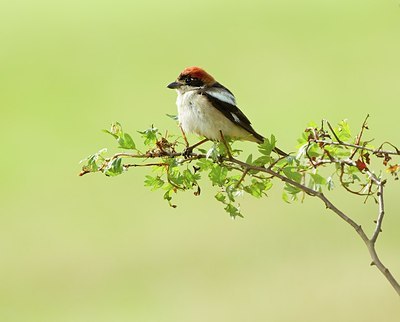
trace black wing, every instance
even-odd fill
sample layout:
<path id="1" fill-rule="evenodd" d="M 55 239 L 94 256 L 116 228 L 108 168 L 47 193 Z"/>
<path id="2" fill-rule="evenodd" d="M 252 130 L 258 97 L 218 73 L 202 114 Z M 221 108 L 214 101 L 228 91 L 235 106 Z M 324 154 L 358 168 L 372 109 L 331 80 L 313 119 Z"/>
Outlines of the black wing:
<path id="1" fill-rule="evenodd" d="M 206 96 L 215 108 L 221 112 L 227 118 L 234 123 L 238 125 L 250 133 L 258 140 L 263 141 L 264 137 L 257 133 L 253 128 L 250 121 L 238 107 L 227 102 L 221 100 L 211 95 L 206 92 L 201 93 Z M 226 88 L 221 85 L 221 87 Z M 230 94 L 231 92 L 228 90 Z"/>

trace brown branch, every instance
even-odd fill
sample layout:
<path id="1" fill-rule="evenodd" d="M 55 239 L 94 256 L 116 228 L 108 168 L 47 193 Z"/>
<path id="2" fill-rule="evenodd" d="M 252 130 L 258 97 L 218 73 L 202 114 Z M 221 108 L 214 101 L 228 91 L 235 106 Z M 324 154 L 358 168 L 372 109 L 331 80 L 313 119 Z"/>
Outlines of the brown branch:
<path id="1" fill-rule="evenodd" d="M 398 294 L 400 296 L 400 285 L 391 273 L 384 265 L 379 258 L 375 247 L 375 243 L 380 232 L 384 215 L 383 192 L 384 181 L 383 183 L 372 173 L 368 169 L 366 172 L 370 178 L 379 188 L 379 214 L 375 230 L 372 238 L 370 240 L 362 228 L 362 227 L 338 208 L 321 192 L 312 189 L 302 184 L 288 178 L 272 169 L 248 164 L 232 157 L 220 159 L 224 162 L 232 163 L 238 165 L 242 170 L 244 174 L 252 170 L 269 174 L 271 177 L 275 177 L 284 182 L 298 188 L 309 195 L 318 198 L 325 204 L 326 208 L 332 211 L 353 228 L 360 237 L 366 246 L 370 254 L 372 261 L 372 265 L 376 266 L 389 282 Z M 348 160 L 334 160 L 334 161 L 347 164 L 347 165 L 356 166 L 356 163 L 352 160 L 346 159 Z M 201 155 L 195 155 L 196 158 L 201 158 L 206 157 Z M 332 163 L 332 160 L 325 160 Z"/>
<path id="2" fill-rule="evenodd" d="M 315 163 L 317 167 L 318 166 L 324 164 L 331 164 L 333 163 L 340 164 L 341 168 L 340 174 L 339 177 L 340 182 L 344 189 L 353 194 L 359 195 L 362 196 L 370 196 L 374 194 L 375 193 L 371 191 L 371 189 L 366 193 L 360 192 L 368 185 L 366 185 L 359 191 L 355 191 L 351 189 L 346 186 L 347 181 L 346 183 L 343 179 L 344 171 L 344 167 L 345 165 L 350 166 L 357 167 L 357 163 L 354 161 L 350 159 L 339 159 L 331 157 L 328 161 L 328 159 L 317 160 L 319 161 Z M 369 177 L 371 181 L 372 182 L 378 185 L 380 181 L 379 181 L 374 174 L 367 169 L 364 170 Z M 360 172 L 362 172 L 361 169 Z"/>
<path id="3" fill-rule="evenodd" d="M 313 167 L 313 168 L 317 168 L 317 166 L 314 162 L 313 159 L 309 154 L 309 150 L 312 142 L 315 142 L 315 140 L 309 140 L 305 149 L 305 152 L 308 159 Z"/>
<path id="4" fill-rule="evenodd" d="M 378 149 L 382 149 L 385 144 L 390 146 L 396 150 L 396 152 L 394 153 L 390 153 L 390 151 L 379 151 L 382 153 L 387 154 L 391 154 L 400 155 L 400 150 L 395 146 L 389 142 L 383 142 Z"/>
<path id="5" fill-rule="evenodd" d="M 344 168 L 345 164 L 343 163 L 341 163 L 341 169 L 339 177 L 340 182 L 344 189 L 350 193 L 362 196 L 368 196 L 372 194 L 373 193 L 367 192 L 369 193 L 364 193 L 360 192 L 364 189 L 364 187 L 359 191 L 357 191 L 350 189 L 347 185 L 348 182 L 346 182 L 345 182 L 343 178 L 344 174 Z M 349 182 L 350 183 L 355 183 L 353 182 Z"/>
<path id="6" fill-rule="evenodd" d="M 379 181 L 377 182 L 378 186 L 378 199 L 379 209 L 378 216 L 376 222 L 376 226 L 373 234 L 371 238 L 371 242 L 375 243 L 379 235 L 382 230 L 381 229 L 385 211 L 383 194 L 384 196 L 384 185 L 387 181 Z"/>
<path id="7" fill-rule="evenodd" d="M 244 180 L 247 174 L 250 169 L 249 168 L 245 168 L 243 172 L 241 177 L 237 183 L 236 182 L 235 188 L 238 188 L 240 185 Z"/>
<path id="8" fill-rule="evenodd" d="M 364 146 L 355 144 L 352 144 L 344 142 L 338 142 L 323 140 L 315 139 L 311 139 L 312 142 L 319 143 L 326 145 L 332 145 L 349 147 L 359 149 L 370 152 L 376 155 L 381 155 L 385 154 L 392 155 L 400 155 L 400 151 L 396 147 L 392 145 L 396 150 L 397 151 L 383 150 L 380 148 L 376 149 L 368 148 Z M 391 143 L 385 142 L 386 144 L 390 144 Z M 382 143 L 381 147 L 384 145 Z"/>
<path id="9" fill-rule="evenodd" d="M 326 123 L 327 123 L 329 128 L 338 142 L 337 143 L 341 144 L 343 143 L 338 137 L 335 132 L 333 128 L 327 120 Z"/>
<path id="10" fill-rule="evenodd" d="M 335 213 L 355 230 L 365 244 L 370 254 L 372 260 L 371 264 L 376 266 L 386 278 L 398 294 L 400 296 L 400 285 L 387 268 L 382 263 L 377 254 L 375 246 L 375 242 L 380 231 L 384 213 L 383 200 L 383 183 L 380 184 L 381 190 L 381 197 L 380 210 L 376 228 L 373 236 L 370 240 L 360 225 L 358 224 L 339 209 L 322 193 L 307 187 L 304 185 L 290 179 L 270 169 L 261 167 L 253 166 L 236 159 L 229 160 L 229 161 L 237 164 L 244 168 L 248 168 L 251 170 L 255 170 L 268 173 L 286 183 L 298 188 L 311 196 L 317 197 L 319 199 L 324 203 L 327 209 L 329 209 Z M 377 180 L 378 180 L 372 173 L 368 173 Z"/>
<path id="11" fill-rule="evenodd" d="M 83 176 L 89 173 L 91 173 L 91 171 L 87 170 L 83 170 L 79 172 L 78 176 Z"/>
<path id="12" fill-rule="evenodd" d="M 393 145 L 387 142 L 383 144 L 377 149 L 368 148 L 360 144 L 364 129 L 366 130 L 368 115 L 363 124 L 355 144 L 346 143 L 340 140 L 329 123 L 327 123 L 337 142 L 319 139 L 316 133 L 313 138 L 309 138 L 306 154 L 314 168 L 320 165 L 333 163 L 341 165 L 342 171 L 340 175 L 340 179 L 343 186 L 347 188 L 342 178 L 344 166 L 351 166 L 356 167 L 369 178 L 370 191 L 366 194 L 346 189 L 351 192 L 360 195 L 373 195 L 371 188 L 373 184 L 377 186 L 377 191 L 378 213 L 375 228 L 370 239 L 361 226 L 355 221 L 338 208 L 321 192 L 308 187 L 304 183 L 300 183 L 289 178 L 282 174 L 280 169 L 276 170 L 273 167 L 280 159 L 272 163 L 269 167 L 252 165 L 234 158 L 231 153 L 229 145 L 221 132 L 221 139 L 227 151 L 227 156 L 222 156 L 218 159 L 218 163 L 222 166 L 228 167 L 235 170 L 241 171 L 242 175 L 236 186 L 238 188 L 250 171 L 252 171 L 268 174 L 271 178 L 275 177 L 285 183 L 297 188 L 310 196 L 318 198 L 325 204 L 326 208 L 330 210 L 355 230 L 366 246 L 369 252 L 372 262 L 370 264 L 376 266 L 394 288 L 398 295 L 400 295 L 400 285 L 394 277 L 381 261 L 377 253 L 375 245 L 381 231 L 385 212 L 384 199 L 384 188 L 386 181 L 378 177 L 366 167 L 360 168 L 357 162 L 352 159 L 356 152 L 352 153 L 350 158 L 344 159 L 334 158 L 327 152 L 329 159 L 325 159 L 325 153 L 319 160 L 312 160 L 308 153 L 311 142 L 317 143 L 321 145 L 333 145 L 352 148 L 370 152 L 378 157 L 393 155 L 400 155 L 400 151 Z M 159 147 L 145 153 L 118 153 L 104 161 L 97 171 L 104 171 L 108 163 L 118 158 L 136 158 L 141 159 L 174 158 L 178 158 L 182 157 L 181 163 L 207 158 L 206 154 L 193 153 L 192 151 L 176 152 L 174 148 L 165 150 L 163 146 Z M 141 164 L 123 164 L 126 169 L 130 167 L 163 166 L 167 167 L 167 178 L 169 183 L 177 189 L 184 189 L 170 181 L 169 174 L 169 164 L 164 162 L 152 162 Z M 382 150 L 384 144 L 390 144 L 396 151 Z M 90 171 L 84 168 L 79 175 L 82 176 L 90 172 Z"/>
<path id="13" fill-rule="evenodd" d="M 369 115 L 368 113 L 361 127 L 360 133 L 359 133 L 357 137 L 356 142 L 355 144 L 358 145 L 360 144 L 363 133 L 365 129 L 368 129 L 367 125 L 367 121 L 369 117 Z M 355 148 L 355 149 L 351 155 L 350 158 L 351 160 L 354 157 L 358 150 L 358 148 Z"/>
<path id="14" fill-rule="evenodd" d="M 143 164 L 124 164 L 123 167 L 127 169 L 131 167 L 146 167 L 157 166 L 159 167 L 164 166 L 168 166 L 168 164 L 166 163 L 147 163 Z"/>

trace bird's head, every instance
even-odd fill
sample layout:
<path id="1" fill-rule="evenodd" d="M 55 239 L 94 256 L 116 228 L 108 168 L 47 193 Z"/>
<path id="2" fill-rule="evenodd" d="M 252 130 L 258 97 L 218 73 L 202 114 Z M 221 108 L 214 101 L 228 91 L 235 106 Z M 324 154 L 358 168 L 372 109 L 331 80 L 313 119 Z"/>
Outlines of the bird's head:
<path id="1" fill-rule="evenodd" d="M 171 89 L 175 89 L 181 92 L 185 92 L 196 89 L 200 88 L 209 87 L 216 83 L 215 79 L 203 69 L 199 67 L 194 66 L 192 67 L 188 67 L 183 70 L 178 77 L 177 80 L 169 84 L 167 87 Z"/>

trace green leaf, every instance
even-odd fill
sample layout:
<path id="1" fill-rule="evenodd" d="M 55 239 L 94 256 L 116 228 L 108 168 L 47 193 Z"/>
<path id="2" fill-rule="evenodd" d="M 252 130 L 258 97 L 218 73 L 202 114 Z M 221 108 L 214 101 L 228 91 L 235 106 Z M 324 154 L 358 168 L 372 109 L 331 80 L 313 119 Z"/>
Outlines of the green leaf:
<path id="1" fill-rule="evenodd" d="M 228 204 L 227 204 L 225 208 L 224 208 L 227 213 L 233 218 L 239 217 L 243 217 L 241 213 L 240 212 L 239 208 L 230 203 Z"/>
<path id="2" fill-rule="evenodd" d="M 247 158 L 246 161 L 247 164 L 252 164 L 252 157 L 253 157 L 251 153 Z"/>
<path id="3" fill-rule="evenodd" d="M 181 189 L 185 189 L 188 187 L 182 185 L 184 181 L 184 177 L 181 173 L 179 167 L 175 166 L 177 165 L 170 164 L 172 165 L 168 167 L 168 171 L 167 173 L 168 177 L 168 181 L 169 181 Z"/>
<path id="4" fill-rule="evenodd" d="M 283 201 L 290 204 L 291 202 L 290 203 L 288 192 L 287 194 L 284 190 L 282 193 L 282 197 Z"/>
<path id="5" fill-rule="evenodd" d="M 283 201 L 287 203 L 291 203 L 292 201 L 296 201 L 297 199 L 297 194 L 299 193 L 294 190 L 291 190 L 291 186 L 287 185 L 286 185 L 283 192 L 282 193 L 282 197 Z"/>
<path id="6" fill-rule="evenodd" d="M 282 169 L 283 173 L 290 179 L 298 183 L 300 183 L 302 178 L 302 175 L 298 172 L 297 171 L 297 167 L 286 167 Z"/>
<path id="7" fill-rule="evenodd" d="M 267 155 L 266 155 L 259 157 L 255 160 L 253 161 L 253 165 L 262 167 L 263 166 L 266 164 L 270 163 L 272 159 L 271 156 Z"/>
<path id="8" fill-rule="evenodd" d="M 163 196 L 164 200 L 171 201 L 172 199 L 171 194 L 173 190 L 171 189 L 170 189 L 166 191 Z"/>
<path id="9" fill-rule="evenodd" d="M 284 188 L 288 193 L 292 194 L 296 194 L 302 191 L 298 188 L 289 184 L 286 184 Z"/>
<path id="10" fill-rule="evenodd" d="M 200 174 L 196 173 L 194 173 L 188 169 L 185 169 L 182 173 L 182 180 L 185 187 L 190 189 L 191 188 L 195 185 L 196 185 L 198 180 L 200 180 L 201 177 Z"/>
<path id="11" fill-rule="evenodd" d="M 86 163 L 82 168 L 83 171 L 93 172 L 97 172 L 99 170 L 100 166 L 101 163 L 105 161 L 104 157 L 102 155 L 108 150 L 105 148 L 103 148 L 96 153 L 92 155 L 91 155 L 84 159 L 79 162 L 82 163 L 86 162 Z"/>
<path id="12" fill-rule="evenodd" d="M 214 165 L 213 161 L 208 159 L 200 159 L 196 162 L 196 166 L 201 169 L 199 170 L 201 171 L 205 171 L 211 169 Z"/>
<path id="13" fill-rule="evenodd" d="M 302 132 L 302 133 L 301 137 L 297 139 L 298 144 L 299 143 L 298 147 L 305 145 L 309 144 L 308 143 L 308 140 L 309 136 L 307 132 Z"/>
<path id="14" fill-rule="evenodd" d="M 130 135 L 126 133 L 122 133 L 121 138 L 120 136 L 117 140 L 120 146 L 118 147 L 125 149 L 136 149 L 135 143 Z"/>
<path id="15" fill-rule="evenodd" d="M 315 174 L 310 173 L 310 175 L 313 179 L 315 183 L 316 184 L 321 185 L 325 185 L 326 183 L 326 179 L 320 175 L 315 173 Z"/>
<path id="16" fill-rule="evenodd" d="M 128 149 L 136 149 L 135 144 L 132 138 L 129 134 L 123 132 L 121 124 L 117 122 L 116 122 L 111 125 L 111 129 L 109 130 L 103 130 L 103 133 L 104 132 L 111 135 L 116 139 L 119 144 L 119 148 Z"/>
<path id="17" fill-rule="evenodd" d="M 114 159 L 108 163 L 107 167 L 105 169 L 104 174 L 107 176 L 116 176 L 122 174 L 123 170 L 122 159 L 120 158 L 116 158 Z"/>
<path id="18" fill-rule="evenodd" d="M 164 193 L 163 198 L 165 200 L 167 200 L 170 207 L 175 208 L 178 206 L 174 204 L 172 204 L 171 200 L 172 202 L 172 196 L 171 196 L 175 191 L 173 187 L 174 186 L 168 185 L 167 191 Z"/>
<path id="19" fill-rule="evenodd" d="M 258 146 L 258 149 L 260 153 L 267 156 L 271 155 L 273 149 L 274 149 L 276 142 L 275 136 L 273 135 L 271 135 L 271 139 L 270 140 L 266 138 L 265 138 L 263 143 Z"/>
<path id="20" fill-rule="evenodd" d="M 323 152 L 322 150 L 317 143 L 311 143 L 308 148 L 306 152 L 306 155 L 307 153 L 309 157 L 316 157 L 320 156 Z"/>
<path id="21" fill-rule="evenodd" d="M 175 121 L 178 121 L 178 115 L 167 114 L 165 115 Z"/>
<path id="22" fill-rule="evenodd" d="M 320 175 L 316 173 L 310 173 L 310 182 L 309 187 L 317 191 L 321 191 L 322 189 L 322 185 L 325 185 L 327 180 Z"/>
<path id="23" fill-rule="evenodd" d="M 246 192 L 257 198 L 260 198 L 265 195 L 265 191 L 269 190 L 272 186 L 272 181 L 268 180 L 265 179 L 261 181 L 256 179 L 252 179 L 252 181 L 251 185 L 245 186 L 244 189 Z"/>
<path id="24" fill-rule="evenodd" d="M 209 174 L 209 177 L 213 185 L 223 186 L 225 183 L 228 171 L 228 169 L 217 164 L 212 168 L 212 169 Z"/>
<path id="25" fill-rule="evenodd" d="M 88 159 L 87 164 L 87 170 L 91 172 L 96 172 L 99 168 L 99 167 L 96 162 L 97 160 L 97 156 L 95 155 L 93 155 Z"/>
<path id="26" fill-rule="evenodd" d="M 350 139 L 351 138 L 351 134 L 349 125 L 347 122 L 347 120 L 342 120 L 338 125 L 338 127 L 335 132 L 338 137 L 341 141 L 346 141 Z"/>
<path id="27" fill-rule="evenodd" d="M 272 133 L 271 136 L 271 140 L 270 138 L 271 144 L 274 148 L 276 146 L 276 142 L 277 142 L 275 137 Z"/>
<path id="28" fill-rule="evenodd" d="M 144 185 L 150 187 L 152 191 L 161 188 L 164 184 L 164 182 L 159 176 L 153 177 L 149 175 L 147 175 L 145 176 L 146 180 L 144 181 Z"/>
<path id="29" fill-rule="evenodd" d="M 99 168 L 99 166 L 97 164 L 98 157 L 97 154 L 95 154 L 90 156 L 89 156 L 87 160 L 87 164 L 84 166 L 84 170 L 92 172 L 96 172 Z"/>
<path id="30" fill-rule="evenodd" d="M 222 192 L 218 192 L 215 196 L 215 200 L 216 199 L 221 202 L 225 202 L 226 198 L 226 197 Z"/>
<path id="31" fill-rule="evenodd" d="M 327 145 L 323 148 L 333 157 L 340 157 L 338 158 L 346 157 L 350 156 L 351 152 L 351 150 L 341 146 Z"/>
<path id="32" fill-rule="evenodd" d="M 104 129 L 102 131 L 113 136 L 115 139 L 118 139 L 118 135 L 115 134 L 108 130 Z"/>
<path id="33" fill-rule="evenodd" d="M 138 131 L 141 135 L 144 140 L 144 144 L 148 146 L 151 145 L 155 144 L 157 141 L 157 136 L 159 133 L 158 129 L 152 126 L 151 128 L 147 129 L 144 131 Z"/>

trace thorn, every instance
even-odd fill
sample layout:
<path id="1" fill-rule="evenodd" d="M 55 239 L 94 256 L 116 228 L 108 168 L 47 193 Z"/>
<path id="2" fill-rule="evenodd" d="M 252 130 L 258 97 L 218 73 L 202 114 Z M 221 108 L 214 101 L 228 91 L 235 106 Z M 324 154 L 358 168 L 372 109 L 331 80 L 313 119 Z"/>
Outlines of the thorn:
<path id="1" fill-rule="evenodd" d="M 370 264 L 370 266 L 375 266 L 376 265 L 374 261 L 373 260 Z"/>

